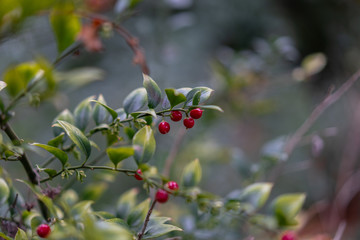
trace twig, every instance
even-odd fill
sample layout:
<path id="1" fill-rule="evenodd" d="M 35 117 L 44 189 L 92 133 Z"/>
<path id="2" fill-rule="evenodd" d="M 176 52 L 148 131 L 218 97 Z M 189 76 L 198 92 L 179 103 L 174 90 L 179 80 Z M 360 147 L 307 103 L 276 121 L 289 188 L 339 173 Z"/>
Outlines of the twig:
<path id="1" fill-rule="evenodd" d="M 332 239 L 335 240 L 341 240 L 347 225 L 345 221 L 342 221 L 339 226 L 336 233 L 334 238 Z"/>
<path id="2" fill-rule="evenodd" d="M 358 79 L 360 76 L 360 70 L 359 70 L 354 74 L 336 91 L 325 98 L 313 111 L 310 115 L 301 126 L 294 134 L 287 143 L 284 148 L 285 152 L 289 156 L 292 152 L 302 137 L 322 114 L 325 110 L 338 100 L 345 92 L 347 92 Z"/>
<path id="3" fill-rule="evenodd" d="M 155 200 L 154 200 L 151 205 L 144 222 L 141 232 L 139 233 L 138 234 L 137 240 L 141 240 L 144 234 L 145 234 L 146 228 L 150 219 L 151 214 L 155 206 L 157 201 Z"/>
<path id="4" fill-rule="evenodd" d="M 121 172 L 128 174 L 135 174 L 135 170 L 122 169 L 114 168 L 106 166 L 100 166 L 84 165 L 80 165 L 78 166 L 70 167 L 62 170 L 58 172 L 51 177 L 50 177 L 40 180 L 40 183 L 43 183 L 53 179 L 53 178 L 58 176 L 67 170 L 87 169 L 94 170 L 108 170 L 112 171 Z"/>

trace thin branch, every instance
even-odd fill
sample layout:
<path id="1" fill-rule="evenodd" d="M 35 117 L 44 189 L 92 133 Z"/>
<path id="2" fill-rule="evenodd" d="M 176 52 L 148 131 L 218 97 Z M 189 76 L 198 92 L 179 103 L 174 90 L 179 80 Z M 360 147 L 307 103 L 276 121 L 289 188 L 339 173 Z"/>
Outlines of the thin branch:
<path id="1" fill-rule="evenodd" d="M 107 170 L 119 172 L 122 172 L 126 174 L 135 174 L 136 171 L 134 170 L 122 169 L 114 168 L 106 166 L 100 166 L 84 165 L 80 165 L 78 166 L 70 167 L 62 170 L 58 172 L 54 175 L 51 177 L 50 177 L 40 180 L 40 183 L 43 183 L 53 179 L 54 178 L 60 175 L 64 172 L 68 170 L 86 169 L 95 170 Z"/>
<path id="2" fill-rule="evenodd" d="M 151 205 L 144 222 L 142 229 L 140 233 L 138 233 L 137 240 L 141 240 L 144 234 L 145 234 L 146 228 L 150 219 L 151 214 L 155 206 L 157 201 L 155 200 L 154 200 Z"/>
<path id="3" fill-rule="evenodd" d="M 290 156 L 294 149 L 300 141 L 301 139 L 323 113 L 324 111 L 337 101 L 338 101 L 343 94 L 347 92 L 360 77 L 360 70 L 359 70 L 351 76 L 339 89 L 325 98 L 313 111 L 310 115 L 300 127 L 293 135 L 290 139 L 286 144 L 284 148 L 285 153 Z"/>

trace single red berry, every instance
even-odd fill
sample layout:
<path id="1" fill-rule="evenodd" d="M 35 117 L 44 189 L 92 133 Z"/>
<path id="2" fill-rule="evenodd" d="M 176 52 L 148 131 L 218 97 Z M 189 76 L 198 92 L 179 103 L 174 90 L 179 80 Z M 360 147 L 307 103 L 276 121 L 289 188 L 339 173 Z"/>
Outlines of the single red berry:
<path id="1" fill-rule="evenodd" d="M 168 193 L 164 190 L 162 189 L 158 189 L 158 192 L 157 190 L 155 198 L 159 203 L 163 203 L 167 202 L 167 201 L 169 197 Z"/>
<path id="2" fill-rule="evenodd" d="M 176 122 L 181 120 L 182 118 L 182 113 L 179 111 L 172 111 L 170 116 L 171 120 Z"/>
<path id="3" fill-rule="evenodd" d="M 193 119 L 197 119 L 201 118 L 203 110 L 199 109 L 201 108 L 198 108 L 194 109 L 190 111 L 190 115 Z"/>
<path id="4" fill-rule="evenodd" d="M 142 172 L 141 169 L 137 169 L 136 174 L 133 176 L 138 180 L 142 180 L 144 179 L 140 176 L 142 176 Z"/>
<path id="5" fill-rule="evenodd" d="M 183 123 L 186 128 L 191 128 L 193 127 L 195 123 L 193 118 L 189 117 L 190 118 L 185 118 L 183 121 Z"/>
<path id="6" fill-rule="evenodd" d="M 169 132 L 170 130 L 170 124 L 168 122 L 164 121 L 160 122 L 160 123 L 158 127 L 159 131 L 161 134 L 165 134 Z"/>
<path id="7" fill-rule="evenodd" d="M 284 233 L 281 238 L 281 240 L 296 240 L 296 236 L 294 232 L 290 231 L 289 231 L 285 233 Z"/>
<path id="8" fill-rule="evenodd" d="M 176 191 L 180 188 L 179 187 L 177 183 L 178 182 L 173 181 L 169 181 L 167 184 L 167 188 L 171 190 Z"/>
<path id="9" fill-rule="evenodd" d="M 42 238 L 47 238 L 51 232 L 51 229 L 49 225 L 45 224 L 42 224 L 38 226 L 37 231 L 38 236 L 40 236 Z"/>

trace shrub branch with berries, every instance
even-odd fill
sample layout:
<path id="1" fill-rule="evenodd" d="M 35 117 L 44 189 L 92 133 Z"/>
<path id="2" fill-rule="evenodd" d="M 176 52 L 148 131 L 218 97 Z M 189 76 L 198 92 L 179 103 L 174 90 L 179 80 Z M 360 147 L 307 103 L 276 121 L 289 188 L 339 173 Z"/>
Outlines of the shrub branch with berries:
<path id="1" fill-rule="evenodd" d="M 1 93 L 0 104 L 0 124 L 2 132 L 8 138 L 0 141 L 1 161 L 19 162 L 28 176 L 17 180 L 31 190 L 34 202 L 25 201 L 22 193 L 15 188 L 12 175 L 8 174 L 4 167 L 0 166 L 0 239 L 14 239 L 18 240 L 46 238 L 51 239 L 109 239 L 130 240 L 153 239 L 164 236 L 176 236 L 183 228 L 168 223 L 170 219 L 155 211 L 156 203 L 165 204 L 173 197 L 178 197 L 196 205 L 199 213 L 204 214 L 209 221 L 219 221 L 224 215 L 228 219 L 241 219 L 269 233 L 269 238 L 279 237 L 283 229 L 296 224 L 296 219 L 305 199 L 304 194 L 287 194 L 276 197 L 270 207 L 272 211 L 269 215 L 259 212 L 268 200 L 272 187 L 272 183 L 253 183 L 240 190 L 236 190 L 223 197 L 202 190 L 199 186 L 202 176 L 202 169 L 199 159 L 193 160 L 184 167 L 179 183 L 159 173 L 157 168 L 151 162 L 156 150 L 156 128 L 161 135 L 171 132 L 171 125 L 183 120 L 184 128 L 190 130 L 204 113 L 214 110 L 223 112 L 219 106 L 205 104 L 214 90 L 207 87 L 183 88 L 175 89 L 170 87 L 162 92 L 157 84 L 150 76 L 143 52 L 137 40 L 119 24 L 97 14 L 79 10 L 79 1 L 47 2 L 37 0 L 31 2 L 31 9 L 24 0 L 18 7 L 31 10 L 24 12 L 19 21 L 10 24 L 19 24 L 30 16 L 49 12 L 49 18 L 57 42 L 59 57 L 52 63 L 40 56 L 33 61 L 21 63 L 6 69 L 0 82 Z M 51 125 L 54 137 L 45 143 L 25 141 L 16 133 L 11 124 L 18 103 L 28 97 L 31 105 L 38 106 L 40 102 L 52 96 L 60 86 L 68 84 L 67 79 L 80 80 L 68 72 L 62 72 L 55 69 L 59 64 L 73 54 L 78 55 L 80 50 L 97 51 L 103 50 L 100 36 L 115 32 L 124 38 L 134 53 L 133 63 L 140 65 L 143 75 L 143 86 L 132 91 L 125 97 L 121 106 L 109 107 L 103 95 L 91 96 L 79 103 L 73 111 L 66 109 L 60 112 L 54 120 L 44 131 L 48 131 Z M 107 185 L 114 181 L 114 174 L 121 173 L 142 182 L 148 198 L 138 203 L 139 189 L 130 189 L 120 196 L 113 212 L 95 211 L 92 207 L 93 201 L 97 200 Z M 38 153 L 40 158 L 46 151 L 50 158 L 43 159 L 41 165 L 35 165 L 29 154 Z M 71 188 L 75 181 L 83 182 L 84 195 L 80 196 Z M 95 135 L 102 136 L 107 145 L 102 150 L 94 140 Z M 58 178 L 64 179 L 63 187 L 54 187 L 49 183 Z M 102 74 L 98 71 L 92 70 L 90 78 L 86 82 L 90 82 Z M 94 175 L 97 180 L 90 185 L 86 185 L 88 175 Z M 123 168 L 125 161 L 133 162 L 134 168 Z M 52 167 L 57 160 L 59 168 Z M 94 154 L 94 149 L 98 149 L 100 153 Z M 85 1 L 88 5 L 94 1 Z M 135 4 L 127 6 L 133 8 Z"/>

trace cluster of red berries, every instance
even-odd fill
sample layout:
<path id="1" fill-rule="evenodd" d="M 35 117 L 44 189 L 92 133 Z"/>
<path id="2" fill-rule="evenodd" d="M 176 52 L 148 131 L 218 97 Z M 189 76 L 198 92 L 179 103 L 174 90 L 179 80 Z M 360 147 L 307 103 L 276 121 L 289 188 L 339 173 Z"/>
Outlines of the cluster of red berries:
<path id="1" fill-rule="evenodd" d="M 190 111 L 190 117 L 186 117 L 183 121 L 184 126 L 188 129 L 193 127 L 195 123 L 194 119 L 198 119 L 201 118 L 203 110 L 199 109 L 201 108 L 197 108 Z M 159 131 L 161 134 L 165 134 L 169 132 L 170 130 L 170 125 L 168 122 L 164 121 L 162 121 L 159 125 L 158 127 Z M 171 113 L 170 117 L 172 121 L 177 122 L 181 120 L 182 119 L 182 115 L 181 111 L 171 111 Z"/>
<path id="2" fill-rule="evenodd" d="M 49 225 L 45 224 L 42 224 L 37 227 L 37 232 L 38 236 L 40 236 L 42 238 L 46 238 L 50 235 L 51 231 L 51 229 Z"/>
<path id="3" fill-rule="evenodd" d="M 169 196 L 169 192 L 170 194 L 178 190 L 179 188 L 178 183 L 174 181 L 170 181 L 165 185 L 164 189 L 158 189 L 155 195 L 155 200 L 160 203 L 164 203 L 168 201 Z M 141 169 L 138 169 L 135 174 L 134 177 L 138 180 L 143 180 L 142 176 L 142 172 Z"/>

